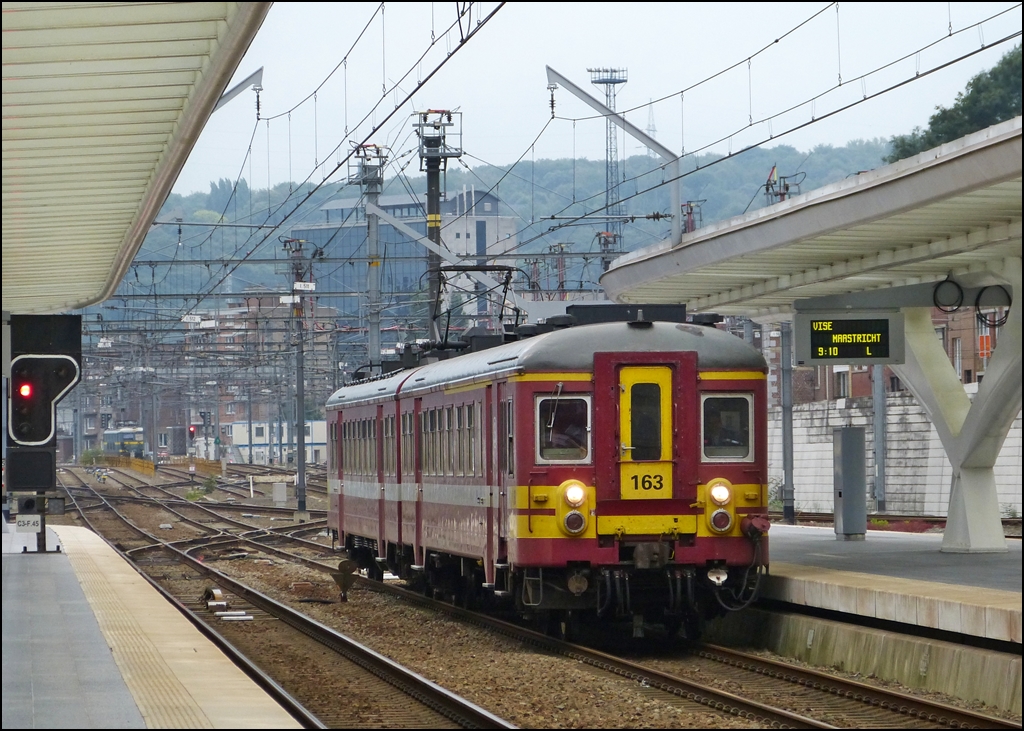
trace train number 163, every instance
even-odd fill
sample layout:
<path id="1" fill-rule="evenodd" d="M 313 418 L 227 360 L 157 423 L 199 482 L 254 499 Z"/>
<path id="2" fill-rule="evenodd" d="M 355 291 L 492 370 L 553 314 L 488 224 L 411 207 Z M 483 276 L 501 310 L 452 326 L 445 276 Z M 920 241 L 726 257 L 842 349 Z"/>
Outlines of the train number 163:
<path id="1" fill-rule="evenodd" d="M 660 475 L 634 475 L 631 477 L 633 484 L 634 490 L 659 490 L 663 489 L 663 477 Z"/>

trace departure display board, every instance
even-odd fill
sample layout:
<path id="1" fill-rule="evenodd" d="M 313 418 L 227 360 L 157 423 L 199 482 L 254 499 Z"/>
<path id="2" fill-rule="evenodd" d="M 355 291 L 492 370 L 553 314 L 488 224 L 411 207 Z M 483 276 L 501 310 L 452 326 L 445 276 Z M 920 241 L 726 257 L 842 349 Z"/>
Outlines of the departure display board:
<path id="1" fill-rule="evenodd" d="M 795 313 L 794 318 L 794 328 L 797 364 L 804 365 L 850 364 L 855 365 L 900 364 L 904 362 L 905 346 L 902 312 L 883 311 L 863 313 L 840 312 L 836 313 Z"/>
<path id="2" fill-rule="evenodd" d="M 811 360 L 839 358 L 889 358 L 889 319 L 868 319 L 840 320 L 829 318 L 825 319 L 810 319 L 811 331 Z"/>

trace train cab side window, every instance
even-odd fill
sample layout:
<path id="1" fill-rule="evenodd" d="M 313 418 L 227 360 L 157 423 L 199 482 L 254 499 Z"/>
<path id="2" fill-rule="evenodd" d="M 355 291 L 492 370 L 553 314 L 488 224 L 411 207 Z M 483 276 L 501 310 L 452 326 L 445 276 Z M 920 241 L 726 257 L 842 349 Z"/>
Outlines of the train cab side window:
<path id="1" fill-rule="evenodd" d="M 536 410 L 537 457 L 538 463 L 559 462 L 589 462 L 590 448 L 590 397 L 542 397 L 537 399 Z"/>
<path id="2" fill-rule="evenodd" d="M 730 395 L 703 396 L 702 415 L 703 451 L 704 461 L 749 461 L 753 458 L 751 426 L 751 417 L 753 400 L 751 395 L 730 394 Z"/>

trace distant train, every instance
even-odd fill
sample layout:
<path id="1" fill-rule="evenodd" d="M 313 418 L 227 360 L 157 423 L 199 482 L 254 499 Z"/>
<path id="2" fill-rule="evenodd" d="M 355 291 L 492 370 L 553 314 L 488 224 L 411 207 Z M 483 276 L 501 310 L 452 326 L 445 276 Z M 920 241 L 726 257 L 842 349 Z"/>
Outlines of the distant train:
<path id="1" fill-rule="evenodd" d="M 385 569 L 463 604 L 513 602 L 520 613 L 552 633 L 570 638 L 584 621 L 631 620 L 635 636 L 643 635 L 645 622 L 665 625 L 672 633 L 694 638 L 705 619 L 749 604 L 768 559 L 766 362 L 760 353 L 735 336 L 712 327 L 640 320 L 569 327 L 340 388 L 328 401 L 330 527 L 362 568 L 380 579 Z"/>
<path id="2" fill-rule="evenodd" d="M 105 454 L 112 455 L 142 458 L 144 450 L 144 430 L 140 427 L 122 427 L 114 429 L 108 429 L 104 431 L 103 442 Z"/>

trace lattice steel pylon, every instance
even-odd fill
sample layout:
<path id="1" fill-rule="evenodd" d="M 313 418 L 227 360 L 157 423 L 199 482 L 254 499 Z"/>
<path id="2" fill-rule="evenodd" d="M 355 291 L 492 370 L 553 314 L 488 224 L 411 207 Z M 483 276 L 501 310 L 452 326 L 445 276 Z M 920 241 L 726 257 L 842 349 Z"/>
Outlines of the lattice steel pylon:
<path id="1" fill-rule="evenodd" d="M 619 174 L 617 143 L 617 125 L 609 118 L 606 122 L 606 208 L 605 213 L 610 216 L 623 216 L 619 192 L 620 179 Z M 628 81 L 628 70 L 623 68 L 587 68 L 593 84 L 603 85 L 605 90 L 606 106 L 615 112 L 617 87 Z M 608 232 L 614 236 L 614 245 L 618 250 L 622 249 L 623 241 L 622 234 L 623 226 L 622 222 L 613 220 L 608 223 Z"/>

